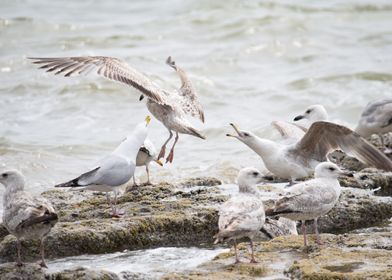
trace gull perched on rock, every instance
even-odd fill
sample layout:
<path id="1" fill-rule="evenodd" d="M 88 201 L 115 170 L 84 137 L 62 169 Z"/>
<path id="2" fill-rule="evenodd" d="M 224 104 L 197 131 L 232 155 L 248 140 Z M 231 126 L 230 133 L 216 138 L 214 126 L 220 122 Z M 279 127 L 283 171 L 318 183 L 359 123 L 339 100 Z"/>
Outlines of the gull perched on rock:
<path id="1" fill-rule="evenodd" d="M 214 236 L 216 245 L 216 243 L 228 240 L 233 240 L 234 244 L 236 263 L 240 263 L 237 253 L 237 239 L 247 237 L 250 239 L 251 251 L 251 262 L 255 263 L 253 243 L 253 238 L 260 230 L 264 224 L 265 218 L 264 208 L 259 191 L 256 189 L 255 184 L 259 183 L 263 178 L 259 171 L 257 169 L 248 167 L 240 170 L 237 180 L 239 188 L 239 194 L 233 196 L 220 207 L 219 216 L 219 232 Z"/>
<path id="2" fill-rule="evenodd" d="M 68 182 L 56 185 L 55 187 L 81 187 L 84 189 L 102 192 L 106 192 L 108 201 L 112 208 L 112 214 L 115 218 L 124 213 L 118 211 L 116 207 L 117 201 L 117 196 L 118 188 L 129 181 L 133 177 L 136 166 L 136 157 L 140 147 L 141 147 L 147 136 L 147 127 L 151 119 L 148 115 L 143 123 L 138 124 L 132 134 L 127 137 L 113 152 L 99 161 L 95 168 L 89 171 Z M 113 191 L 115 195 L 114 204 L 109 200 L 108 193 Z"/>
<path id="3" fill-rule="evenodd" d="M 378 134 L 381 141 L 381 145 L 385 148 L 384 153 L 391 153 L 392 150 L 385 147 L 383 135 L 385 133 L 392 132 L 392 98 L 382 98 L 369 102 L 363 110 L 357 125 L 354 131 L 365 138 L 369 137 L 373 134 Z M 318 121 L 328 120 L 328 115 L 326 109 L 321 105 L 312 105 L 307 108 L 304 114 L 299 115 L 294 118 L 294 121 L 305 120 L 306 124 L 310 126 L 313 122 Z"/>
<path id="4" fill-rule="evenodd" d="M 145 166 L 147 175 L 147 180 L 146 184 L 151 184 L 150 180 L 149 165 L 152 161 L 156 162 L 158 165 L 163 166 L 162 162 L 157 158 L 157 152 L 155 147 L 151 141 L 149 140 L 151 139 L 146 138 L 143 144 L 140 148 L 136 158 L 136 166 Z M 135 186 L 136 185 L 135 176 L 133 176 L 133 180 Z"/>
<path id="5" fill-rule="evenodd" d="M 179 137 L 179 133 L 192 135 L 204 139 L 206 138 L 185 118 L 187 114 L 197 117 L 204 123 L 204 113 L 201 105 L 198 100 L 196 92 L 191 82 L 185 72 L 175 64 L 174 60 L 170 57 L 165 62 L 174 69 L 181 79 L 181 86 L 178 91 L 172 92 L 165 91 L 154 84 L 151 80 L 141 73 L 131 67 L 125 62 L 117 58 L 100 56 L 85 56 L 83 57 L 34 58 L 29 58 L 35 61 L 33 63 L 43 65 L 39 68 L 44 69 L 48 72 L 52 72 L 66 76 L 87 74 L 93 71 L 99 75 L 135 88 L 141 92 L 140 101 L 145 96 L 149 97 L 146 104 L 148 109 L 169 131 L 169 138 L 166 140 L 161 148 L 158 158 L 159 159 L 165 156 L 166 146 L 173 136 L 173 131 L 176 132 L 175 141 L 165 162 L 172 162 L 174 157 L 174 149 Z"/>
<path id="6" fill-rule="evenodd" d="M 314 228 L 318 244 L 321 244 L 317 224 L 317 219 L 326 214 L 334 207 L 340 197 L 341 188 L 337 177 L 343 173 L 335 164 L 328 162 L 322 162 L 315 167 L 315 178 L 292 186 L 286 189 L 286 194 L 281 198 L 277 200 L 274 207 L 266 210 L 266 216 L 272 216 L 276 215 L 296 221 L 301 221 L 301 227 L 304 238 L 304 245 L 307 246 L 306 229 L 305 220 L 314 220 Z"/>
<path id="7" fill-rule="evenodd" d="M 323 121 L 319 121 L 312 124 L 309 129 L 303 137 L 295 141 L 288 143 L 280 143 L 270 140 L 260 138 L 251 132 L 241 130 L 231 123 L 237 135 L 228 134 L 226 135 L 236 138 L 253 150 L 261 157 L 267 169 L 278 177 L 290 180 L 291 184 L 296 179 L 307 177 L 312 174 L 317 164 L 327 160 L 326 156 L 330 152 L 339 148 L 348 154 L 353 156 L 365 163 L 387 171 L 392 171 L 392 162 L 381 152 L 363 138 L 353 131 L 346 127 L 332 123 Z"/>
<path id="8" fill-rule="evenodd" d="M 21 255 L 21 239 L 40 239 L 41 260 L 40 265 L 42 267 L 47 267 L 44 258 L 44 237 L 49 233 L 51 229 L 58 221 L 58 217 L 50 202 L 41 196 L 32 196 L 28 193 L 24 191 L 25 181 L 23 175 L 17 171 L 12 170 L 2 172 L 0 176 L 0 183 L 5 186 L 5 191 L 3 197 L 3 223 L 9 232 L 17 238 L 17 265 L 22 266 Z"/>

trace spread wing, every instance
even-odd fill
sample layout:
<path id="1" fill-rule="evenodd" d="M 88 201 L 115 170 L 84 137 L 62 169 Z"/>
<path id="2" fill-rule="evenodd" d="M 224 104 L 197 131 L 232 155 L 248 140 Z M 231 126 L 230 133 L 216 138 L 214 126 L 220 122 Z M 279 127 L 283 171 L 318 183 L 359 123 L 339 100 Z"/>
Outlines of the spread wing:
<path id="1" fill-rule="evenodd" d="M 339 148 L 346 153 L 355 157 L 363 163 L 388 171 L 392 171 L 392 161 L 370 143 L 349 128 L 333 123 L 323 121 L 319 121 L 312 124 L 308 131 L 300 141 L 295 146 L 291 151 L 294 154 L 306 158 L 315 159 L 319 161 L 323 161 L 328 153 Z"/>
<path id="2" fill-rule="evenodd" d="M 190 80 L 184 70 L 177 66 L 174 60 L 173 61 L 170 55 L 165 62 L 176 71 L 180 78 L 182 83 L 177 96 L 181 105 L 182 110 L 186 113 L 191 115 L 194 117 L 198 117 L 204 124 L 204 112 L 202 107 L 198 99 L 197 94 Z"/>
<path id="3" fill-rule="evenodd" d="M 307 130 L 307 129 L 299 125 L 292 123 L 281 121 L 274 121 L 270 123 L 274 128 L 278 130 L 278 131 L 281 135 L 283 139 L 301 139 L 305 134 Z"/>
<path id="4" fill-rule="evenodd" d="M 114 81 L 117 81 L 137 89 L 145 95 L 160 104 L 166 104 L 165 97 L 166 93 L 158 87 L 148 78 L 143 74 L 129 66 L 127 63 L 117 58 L 101 56 L 85 56 L 83 57 L 69 57 L 47 58 L 37 58 L 31 57 L 34 64 L 41 65 L 39 69 L 46 69 L 46 72 L 52 72 L 56 75 L 60 74 L 66 77 L 73 75 L 84 75 L 93 72 L 99 75 Z"/>

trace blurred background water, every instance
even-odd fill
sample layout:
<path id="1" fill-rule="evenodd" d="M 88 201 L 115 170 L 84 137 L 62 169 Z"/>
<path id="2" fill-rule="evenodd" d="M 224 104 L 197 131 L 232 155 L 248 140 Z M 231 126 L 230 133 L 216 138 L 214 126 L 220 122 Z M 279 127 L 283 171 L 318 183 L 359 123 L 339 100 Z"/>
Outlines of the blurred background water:
<path id="1" fill-rule="evenodd" d="M 25 173 L 30 191 L 39 192 L 51 188 L 54 184 L 70 179 L 91 167 L 118 144 L 148 112 L 143 102 L 138 101 L 139 93 L 134 89 L 95 76 L 68 78 L 54 76 L 38 70 L 25 58 L 29 56 L 50 56 L 106 55 L 122 58 L 166 89 L 173 90 L 179 87 L 179 78 L 164 62 L 170 54 L 180 66 L 187 71 L 195 86 L 205 110 L 206 124 L 192 121 L 207 137 L 206 141 L 182 134 L 177 146 L 174 163 L 162 167 L 152 166 L 152 181 L 203 175 L 217 176 L 227 182 L 232 182 L 239 168 L 249 165 L 261 167 L 262 163 L 258 156 L 238 141 L 225 136 L 231 129 L 229 121 L 265 137 L 278 137 L 269 124 L 274 120 L 290 120 L 309 105 L 320 103 L 325 105 L 333 120 L 353 127 L 366 103 L 372 99 L 391 96 L 392 76 L 392 3 L 386 0 L 312 1 L 190 1 L 170 0 L 166 1 L 44 0 L 1 0 L 0 8 L 0 169 L 16 168 Z M 168 135 L 167 130 L 157 121 L 152 121 L 150 136 L 158 150 Z"/>

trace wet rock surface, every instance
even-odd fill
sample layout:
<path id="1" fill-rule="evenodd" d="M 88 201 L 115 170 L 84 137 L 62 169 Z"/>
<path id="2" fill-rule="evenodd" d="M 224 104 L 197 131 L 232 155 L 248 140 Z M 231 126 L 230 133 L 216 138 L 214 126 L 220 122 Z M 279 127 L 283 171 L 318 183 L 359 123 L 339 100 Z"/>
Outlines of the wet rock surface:
<path id="1" fill-rule="evenodd" d="M 219 255 L 212 260 L 199 266 L 196 270 L 183 273 L 169 273 L 161 279 L 262 279 L 266 277 L 270 279 L 321 279 L 325 280 L 334 279 L 392 279 L 392 257 L 391 246 L 386 245 L 392 241 L 392 233 L 365 234 L 361 235 L 351 234 L 336 235 L 328 234 L 321 234 L 323 245 L 311 245 L 303 248 L 303 236 L 282 236 L 266 242 L 256 242 L 256 258 L 259 263 L 253 264 L 249 263 L 250 257 L 247 246 L 243 243 L 238 246 L 241 264 L 234 264 L 235 259 L 234 250 Z M 309 240 L 314 243 L 315 236 L 311 235 Z"/>

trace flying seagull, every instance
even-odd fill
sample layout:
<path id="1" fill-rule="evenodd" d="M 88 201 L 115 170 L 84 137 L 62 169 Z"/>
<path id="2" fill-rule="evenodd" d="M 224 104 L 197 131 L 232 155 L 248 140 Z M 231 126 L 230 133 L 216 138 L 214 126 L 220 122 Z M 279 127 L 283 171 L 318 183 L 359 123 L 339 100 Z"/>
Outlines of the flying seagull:
<path id="1" fill-rule="evenodd" d="M 296 141 L 288 143 L 278 143 L 271 140 L 260 138 L 251 132 L 247 131 L 243 131 L 233 124 L 231 124 L 237 135 L 227 134 L 227 136 L 236 138 L 253 150 L 262 158 L 267 169 L 278 177 L 285 179 L 289 179 L 292 184 L 296 178 L 297 179 L 311 175 L 317 164 L 327 160 L 326 156 L 330 152 L 339 148 L 348 154 L 353 156 L 365 163 L 387 171 L 392 171 L 392 162 L 381 152 L 355 132 L 346 127 L 332 123 L 323 121 L 319 121 L 313 123 L 304 136 Z"/>
<path id="2" fill-rule="evenodd" d="M 264 178 L 257 169 L 248 167 L 241 170 L 240 171 L 237 178 L 237 182 L 239 187 L 239 194 L 233 196 L 220 207 L 218 224 L 219 226 L 219 232 L 213 237 L 216 238 L 215 243 L 226 241 L 233 240 L 234 244 L 236 263 L 240 263 L 237 253 L 237 239 L 247 237 L 250 239 L 251 251 L 251 263 L 257 263 L 254 257 L 253 238 L 260 230 L 263 226 L 265 221 L 265 216 L 263 204 L 261 199 L 261 195 L 254 185 L 258 183 Z"/>
<path id="3" fill-rule="evenodd" d="M 294 221 L 301 221 L 301 228 L 304 238 L 304 245 L 307 246 L 306 229 L 305 220 L 314 220 L 314 228 L 318 244 L 321 244 L 318 230 L 317 219 L 326 214 L 334 207 L 340 197 L 341 188 L 337 177 L 342 174 L 342 171 L 334 164 L 330 162 L 322 162 L 317 165 L 315 169 L 315 178 L 292 186 L 290 188 L 286 188 L 286 193 L 276 201 L 274 207 L 266 210 L 266 215 L 271 216 L 275 216 L 276 215 L 290 219 Z"/>
<path id="4" fill-rule="evenodd" d="M 47 72 L 52 72 L 57 75 L 60 74 L 66 77 L 77 75 L 84 75 L 93 72 L 110 80 L 117 81 L 137 89 L 142 93 L 140 100 L 145 96 L 148 98 L 146 104 L 148 109 L 169 131 L 169 138 L 166 140 L 161 148 L 158 159 L 165 157 L 166 146 L 173 136 L 173 130 L 176 134 L 175 140 L 165 162 L 172 162 L 174 157 L 174 149 L 179 137 L 179 133 L 192 135 L 202 139 L 206 139 L 186 118 L 187 113 L 198 118 L 204 123 L 204 111 L 198 99 L 197 94 L 191 82 L 185 72 L 181 68 L 177 66 L 174 60 L 169 56 L 166 61 L 169 66 L 174 69 L 179 76 L 181 81 L 181 87 L 176 92 L 168 92 L 155 85 L 150 79 L 140 72 L 134 69 L 125 62 L 117 58 L 101 56 L 83 56 L 81 57 L 36 58 L 32 57 L 33 63 L 41 65 L 40 69 L 46 69 Z"/>
<path id="5" fill-rule="evenodd" d="M 47 267 L 44 258 L 44 238 L 50 231 L 53 226 L 57 223 L 58 219 L 56 212 L 50 202 L 41 196 L 35 196 L 35 197 L 24 191 L 25 181 L 24 177 L 20 172 L 13 170 L 2 172 L 0 176 L 0 183 L 5 186 L 5 191 L 3 197 L 3 222 L 8 231 L 17 238 L 17 265 L 22 266 L 23 264 L 21 258 L 21 239 L 40 239 L 40 248 L 41 258 L 40 267 Z"/>

